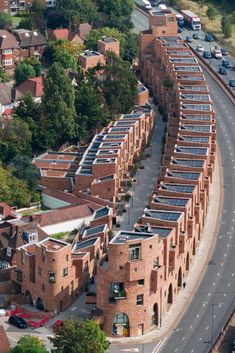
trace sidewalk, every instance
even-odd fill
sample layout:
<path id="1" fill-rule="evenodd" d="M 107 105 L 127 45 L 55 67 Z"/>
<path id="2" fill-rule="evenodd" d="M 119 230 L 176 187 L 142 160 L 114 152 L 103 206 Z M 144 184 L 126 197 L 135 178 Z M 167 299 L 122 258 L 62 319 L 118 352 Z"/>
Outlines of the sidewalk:
<path id="1" fill-rule="evenodd" d="M 209 206 L 205 224 L 202 234 L 202 238 L 197 250 L 196 255 L 192 264 L 188 275 L 186 279 L 187 286 L 179 292 L 173 305 L 171 305 L 170 309 L 163 318 L 162 327 L 154 330 L 142 336 L 114 339 L 116 338 L 109 337 L 109 341 L 113 343 L 144 343 L 159 339 L 163 339 L 177 324 L 183 316 L 189 305 L 203 277 L 203 275 L 206 270 L 208 261 L 214 249 L 216 241 L 216 236 L 220 222 L 220 218 L 222 203 L 221 201 L 223 197 L 223 179 L 219 151 L 217 151 L 217 155 L 215 165 L 214 177 L 211 189 Z M 217 218 L 217 222 L 213 221 Z"/>
<path id="2" fill-rule="evenodd" d="M 137 183 L 133 183 L 132 187 L 129 189 L 129 193 L 132 195 L 127 206 L 127 212 L 118 217 L 118 223 L 120 224 L 120 228 L 116 228 L 116 230 L 122 229 L 129 230 L 133 229 L 132 225 L 137 222 L 139 218 L 143 215 L 143 211 L 148 203 L 150 195 L 154 189 L 154 186 L 157 180 L 158 173 L 161 166 L 162 148 L 163 144 L 162 142 L 165 135 L 165 124 L 163 120 L 161 115 L 156 110 L 156 116 L 155 125 L 153 131 L 152 139 L 150 147 L 146 148 L 145 153 L 149 153 L 150 157 L 145 160 L 141 161 L 141 165 L 144 166 L 144 169 L 139 169 L 136 175 Z M 112 230 L 115 231 L 115 226 Z"/>

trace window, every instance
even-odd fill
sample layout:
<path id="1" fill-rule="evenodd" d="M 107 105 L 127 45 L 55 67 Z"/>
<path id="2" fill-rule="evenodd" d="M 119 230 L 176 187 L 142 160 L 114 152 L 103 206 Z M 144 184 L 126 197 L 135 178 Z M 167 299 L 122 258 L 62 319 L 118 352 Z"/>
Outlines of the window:
<path id="1" fill-rule="evenodd" d="M 42 273 L 42 268 L 40 267 L 38 267 L 38 274 L 41 275 Z"/>
<path id="2" fill-rule="evenodd" d="M 66 261 L 67 263 L 69 258 L 67 253 L 66 257 Z"/>
<path id="3" fill-rule="evenodd" d="M 84 266 L 84 271 L 88 271 L 88 262 L 87 260 Z"/>
<path id="4" fill-rule="evenodd" d="M 124 287 L 124 283 L 115 282 L 111 282 L 110 285 L 110 299 L 119 298 L 125 298 L 126 296 L 125 288 Z"/>
<path id="5" fill-rule="evenodd" d="M 21 264 L 24 264 L 25 262 L 25 253 L 23 252 L 21 252 Z"/>
<path id="6" fill-rule="evenodd" d="M 138 285 L 144 285 L 144 279 L 140 279 L 139 281 L 138 279 Z"/>
<path id="7" fill-rule="evenodd" d="M 137 294 L 136 305 L 143 305 L 143 294 L 139 294 L 138 296 Z"/>
<path id="8" fill-rule="evenodd" d="M 6 60 L 2 60 L 2 65 L 5 66 L 12 66 L 12 59 L 4 59 Z"/>
<path id="9" fill-rule="evenodd" d="M 51 283 L 55 283 L 56 281 L 56 276 L 55 272 L 49 272 L 48 277 L 48 282 Z"/>
<path id="10" fill-rule="evenodd" d="M 174 17 L 168 17 L 168 22 L 175 22 L 175 21 Z"/>
<path id="11" fill-rule="evenodd" d="M 4 49 L 2 52 L 3 55 L 8 54 L 12 54 L 12 49 Z"/>
<path id="12" fill-rule="evenodd" d="M 22 282 L 23 278 L 23 274 L 22 271 L 18 270 L 16 270 L 16 280 L 20 282 Z"/>
<path id="13" fill-rule="evenodd" d="M 45 292 L 45 286 L 46 285 L 42 284 L 42 291 Z"/>
<path id="14" fill-rule="evenodd" d="M 62 274 L 63 277 L 66 277 L 68 274 L 68 267 L 66 268 L 64 268 Z"/>
<path id="15" fill-rule="evenodd" d="M 153 259 L 153 268 L 155 269 L 159 267 L 159 258 L 157 257 Z"/>
<path id="16" fill-rule="evenodd" d="M 129 246 L 129 251 L 128 256 L 129 260 L 140 260 L 141 258 L 141 244 L 134 244 Z"/>
<path id="17" fill-rule="evenodd" d="M 42 249 L 42 260 L 44 263 L 45 260 L 45 256 L 46 258 L 45 253 L 45 249 Z"/>

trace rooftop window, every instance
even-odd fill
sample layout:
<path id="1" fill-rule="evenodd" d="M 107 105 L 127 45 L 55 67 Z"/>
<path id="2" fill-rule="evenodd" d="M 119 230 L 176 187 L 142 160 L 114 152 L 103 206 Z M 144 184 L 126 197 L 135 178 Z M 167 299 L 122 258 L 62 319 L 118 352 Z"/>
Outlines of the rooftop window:
<path id="1" fill-rule="evenodd" d="M 141 258 L 141 245 L 140 243 L 138 244 L 133 244 L 129 245 L 128 252 L 128 259 L 129 261 L 140 260 Z"/>

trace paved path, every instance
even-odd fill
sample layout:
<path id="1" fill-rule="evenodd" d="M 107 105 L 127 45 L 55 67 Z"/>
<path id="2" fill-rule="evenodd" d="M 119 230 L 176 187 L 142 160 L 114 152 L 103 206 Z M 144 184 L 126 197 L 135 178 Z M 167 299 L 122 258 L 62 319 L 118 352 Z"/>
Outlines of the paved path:
<path id="1" fill-rule="evenodd" d="M 139 169 L 136 175 L 137 183 L 133 183 L 132 187 L 129 190 L 129 192 L 132 196 L 127 204 L 127 212 L 118 217 L 118 222 L 120 225 L 120 229 L 130 230 L 133 228 L 132 225 L 137 222 L 139 218 L 143 215 L 143 211 L 148 203 L 151 193 L 154 189 L 154 186 L 156 182 L 158 173 L 161 165 L 162 149 L 163 144 L 162 142 L 165 135 L 165 124 L 161 116 L 157 110 L 155 124 L 152 137 L 151 146 L 146 148 L 145 153 L 149 153 L 150 157 L 140 163 L 145 169 Z"/>

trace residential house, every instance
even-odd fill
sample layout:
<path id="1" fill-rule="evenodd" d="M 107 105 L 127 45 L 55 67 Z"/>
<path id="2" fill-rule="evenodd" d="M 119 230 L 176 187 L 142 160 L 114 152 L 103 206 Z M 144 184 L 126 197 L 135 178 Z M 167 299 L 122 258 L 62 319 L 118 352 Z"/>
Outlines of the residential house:
<path id="1" fill-rule="evenodd" d="M 35 56 L 39 58 L 39 59 L 42 57 L 45 47 L 47 43 L 45 36 L 38 31 L 36 30 L 17 29 L 13 31 L 13 32 L 19 44 L 20 48 L 20 58 L 23 59 L 28 57 Z"/>
<path id="2" fill-rule="evenodd" d="M 15 36 L 6 30 L 0 30 L 0 65 L 7 70 L 11 69 L 14 67 L 15 63 L 19 62 L 19 45 Z"/>
<path id="3" fill-rule="evenodd" d="M 44 93 L 44 82 L 42 77 L 36 77 L 32 78 L 29 78 L 27 79 L 23 82 L 16 86 L 15 91 L 15 96 L 17 100 L 21 98 L 21 96 L 22 96 L 27 93 L 31 93 L 32 96 L 35 102 L 41 102 L 41 99 Z"/>
<path id="4" fill-rule="evenodd" d="M 13 92 L 12 88 L 7 85 L 3 83 L 0 83 L 0 112 L 1 116 L 6 110 L 11 109 L 14 107 L 13 98 Z"/>

